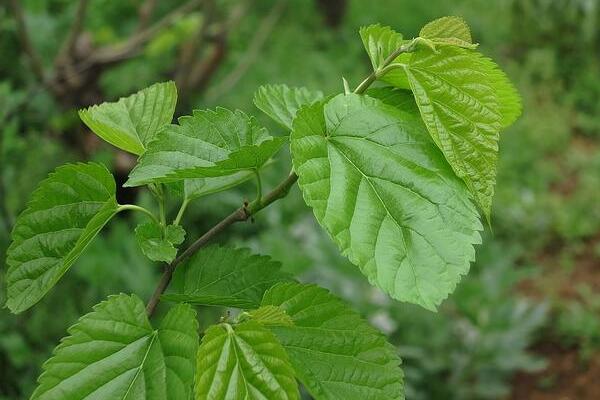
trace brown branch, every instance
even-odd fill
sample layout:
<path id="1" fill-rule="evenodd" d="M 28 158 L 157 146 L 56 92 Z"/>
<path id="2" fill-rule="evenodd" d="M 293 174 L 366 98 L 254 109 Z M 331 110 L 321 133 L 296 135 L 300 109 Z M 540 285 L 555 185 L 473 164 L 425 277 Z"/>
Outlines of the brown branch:
<path id="1" fill-rule="evenodd" d="M 11 7 L 16 21 L 18 39 L 24 51 L 28 57 L 31 65 L 32 70 L 39 80 L 44 83 L 46 82 L 42 61 L 39 55 L 32 45 L 28 32 L 27 27 L 20 0 L 10 0 Z"/>
<path id="2" fill-rule="evenodd" d="M 291 188 L 298 178 L 296 174 L 292 172 L 289 176 L 264 197 L 251 204 L 242 206 L 234 211 L 214 226 L 198 239 L 184 251 L 173 261 L 166 267 L 152 296 L 148 302 L 146 309 L 148 316 L 152 316 L 160 300 L 160 296 L 164 293 L 172 278 L 173 273 L 178 265 L 200 249 L 205 246 L 215 237 L 224 231 L 230 226 L 238 222 L 246 221 L 261 210 L 267 207 L 276 201 L 287 196 Z"/>
<path id="3" fill-rule="evenodd" d="M 79 36 L 83 28 L 85 17 L 87 12 L 88 0 L 80 0 L 78 3 L 73 22 L 65 40 L 56 59 L 55 64 L 59 64 L 65 62 L 71 57 Z"/>
<path id="4" fill-rule="evenodd" d="M 226 77 L 221 80 L 221 83 L 211 89 L 207 96 L 207 100 L 213 100 L 217 98 L 222 94 L 231 90 L 244 75 L 257 58 L 266 41 L 275 27 L 283 12 L 287 3 L 285 0 L 279 0 L 272 8 L 268 15 L 262 20 L 251 41 L 245 54 L 241 57 L 240 61 L 236 66 Z"/>
<path id="5" fill-rule="evenodd" d="M 198 50 L 202 48 L 205 44 L 209 29 L 215 17 L 215 0 L 206 0 L 204 8 L 202 24 L 199 28 L 196 36 L 188 40 L 182 47 L 180 53 L 179 61 L 174 75 L 174 79 L 179 89 L 184 93 L 187 91 L 188 84 L 187 84 L 191 69 L 196 61 Z"/>
<path id="6" fill-rule="evenodd" d="M 138 21 L 137 32 L 140 32 L 146 29 L 151 19 L 153 13 L 156 6 L 157 0 L 147 0 L 141 4 L 138 10 Z"/>

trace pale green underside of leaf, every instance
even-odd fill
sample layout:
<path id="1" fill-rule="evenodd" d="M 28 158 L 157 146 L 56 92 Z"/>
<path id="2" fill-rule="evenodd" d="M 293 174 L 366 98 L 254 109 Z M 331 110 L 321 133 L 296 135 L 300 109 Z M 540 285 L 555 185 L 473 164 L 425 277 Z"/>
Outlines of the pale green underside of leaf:
<path id="1" fill-rule="evenodd" d="M 271 332 L 256 322 L 248 321 L 234 326 L 227 324 L 212 326 L 206 331 L 199 348 L 195 386 L 196 390 L 196 400 L 292 400 L 299 399 L 298 388 L 286 352 Z"/>
<path id="2" fill-rule="evenodd" d="M 96 235 L 118 210 L 115 198 L 115 183 L 111 174 L 104 166 L 94 163 L 72 164 L 60 167 L 39 185 L 38 189 L 34 192 L 26 210 L 18 218 L 12 233 L 12 242 L 7 252 L 8 271 L 6 275 L 8 299 L 6 305 L 15 313 L 24 311 L 39 301 L 56 283 L 77 259 Z"/>
<path id="3" fill-rule="evenodd" d="M 157 261 L 170 262 L 176 257 L 177 251 L 176 246 L 182 243 L 185 237 L 185 231 L 181 226 L 175 225 L 167 225 L 165 233 L 161 226 L 153 221 L 151 221 L 137 226 L 135 230 L 135 235 L 141 250 L 150 260 Z"/>
<path id="4" fill-rule="evenodd" d="M 447 17 L 443 17 L 430 22 L 421 29 L 419 36 L 429 40 L 435 45 L 452 45 L 472 49 L 477 47 L 477 44 L 473 44 L 470 29 L 462 17 L 448 16 Z"/>
<path id="5" fill-rule="evenodd" d="M 188 305 L 177 305 L 165 316 L 158 329 L 153 329 L 148 320 L 142 301 L 138 297 L 121 294 L 111 297 L 94 307 L 94 311 L 84 316 L 68 330 L 70 335 L 63 339 L 50 358 L 43 366 L 44 371 L 39 379 L 39 385 L 32 396 L 33 400 L 138 399 L 149 400 L 189 399 L 193 383 L 195 354 L 198 347 L 198 326 L 194 311 Z"/>
<path id="6" fill-rule="evenodd" d="M 400 367 L 401 361 L 394 347 L 385 341 L 385 337 L 370 326 L 349 307 L 326 290 L 313 285 L 305 285 L 294 283 L 282 283 L 273 287 L 265 294 L 262 304 L 280 306 L 291 318 L 295 326 L 269 326 L 286 350 L 297 376 L 315 398 L 321 400 L 346 400 L 350 399 L 373 400 L 397 400 L 404 399 L 403 373 Z"/>
<path id="7" fill-rule="evenodd" d="M 432 137 L 458 176 L 462 178 L 472 192 L 488 220 L 490 215 L 496 173 L 499 133 L 501 126 L 500 102 L 493 81 L 495 74 L 491 61 L 474 52 L 454 47 L 442 47 L 437 54 L 426 50 L 415 52 L 405 70 L 424 122 Z"/>
<path id="8" fill-rule="evenodd" d="M 301 106 L 311 104 L 323 98 L 323 93 L 319 91 L 311 91 L 303 87 L 298 88 L 296 87 L 291 88 L 282 84 L 277 85 L 266 85 L 259 87 L 254 97 L 254 105 L 275 121 L 290 130 L 292 126 L 292 122 L 298 110 Z"/>
<path id="9" fill-rule="evenodd" d="M 404 43 L 402 35 L 389 27 L 377 24 L 359 28 L 359 34 L 371 61 L 374 70 L 378 69 L 388 57 Z"/>
<path id="10" fill-rule="evenodd" d="M 265 256 L 254 255 L 247 249 L 239 249 L 227 247 L 210 246 L 197 253 L 176 269 L 168 292 L 162 298 L 172 301 L 209 305 L 217 305 L 242 308 L 257 308 L 265 291 L 275 283 L 291 279 L 288 275 L 279 271 L 280 263 L 276 262 Z"/>
<path id="11" fill-rule="evenodd" d="M 116 102 L 97 105 L 79 111 L 80 118 L 93 132 L 109 143 L 119 148 L 140 156 L 144 151 L 148 143 L 154 139 L 161 128 L 172 121 L 177 99 L 177 91 L 173 81 L 155 84 L 128 97 L 120 99 Z"/>
<path id="12" fill-rule="evenodd" d="M 156 182 L 171 182 L 191 178 L 201 178 L 213 175 L 228 175 L 241 171 L 261 168 L 280 147 L 285 139 L 271 137 L 265 129 L 257 125 L 254 119 L 239 111 L 234 112 L 223 108 L 218 108 L 214 111 L 210 110 L 194 111 L 192 116 L 181 117 L 178 125 L 169 125 L 160 132 L 157 139 L 150 144 L 129 177 L 126 186 L 135 186 Z M 230 187 L 232 182 L 227 180 L 224 185 Z"/>
<path id="13" fill-rule="evenodd" d="M 482 227 L 468 191 L 462 181 L 456 177 L 442 155 L 431 140 L 418 116 L 397 109 L 367 96 L 339 95 L 325 105 L 319 104 L 302 109 L 295 120 L 291 138 L 292 159 L 306 203 L 313 208 L 316 218 L 338 245 L 343 253 L 376 285 L 396 299 L 418 304 L 432 310 L 453 291 L 461 276 L 468 272 L 470 261 L 474 260 L 473 244 L 481 242 L 479 231 Z"/>

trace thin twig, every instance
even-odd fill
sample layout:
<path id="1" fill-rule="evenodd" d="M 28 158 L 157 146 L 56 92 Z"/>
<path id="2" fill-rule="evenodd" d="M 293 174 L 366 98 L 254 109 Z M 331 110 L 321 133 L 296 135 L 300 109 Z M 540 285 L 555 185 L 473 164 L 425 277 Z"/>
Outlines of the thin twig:
<path id="1" fill-rule="evenodd" d="M 29 35 L 23 11 L 20 0 L 12 0 L 10 1 L 17 27 L 17 33 L 19 41 L 24 51 L 28 57 L 33 71 L 36 76 L 41 82 L 46 83 L 46 78 L 44 73 L 42 61 L 39 55 L 32 45 Z"/>
<path id="2" fill-rule="evenodd" d="M 249 218 L 276 201 L 286 196 L 291 188 L 298 178 L 296 174 L 292 172 L 289 176 L 270 192 L 260 200 L 248 205 L 244 205 L 234 211 L 210 229 L 185 250 L 173 261 L 166 267 L 153 294 L 148 302 L 146 309 L 148 316 L 153 315 L 161 296 L 168 286 L 172 278 L 173 273 L 178 265 L 200 249 L 208 244 L 214 238 L 235 223 L 248 220 Z"/>

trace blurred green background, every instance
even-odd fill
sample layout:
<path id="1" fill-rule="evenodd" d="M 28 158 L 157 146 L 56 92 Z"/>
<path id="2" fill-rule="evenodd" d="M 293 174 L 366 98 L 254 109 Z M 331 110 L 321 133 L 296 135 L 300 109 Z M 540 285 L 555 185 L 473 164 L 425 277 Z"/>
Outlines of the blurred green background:
<path id="1" fill-rule="evenodd" d="M 374 287 L 342 256 L 317 224 L 295 188 L 288 198 L 258 215 L 255 223 L 236 226 L 219 240 L 237 243 L 271 255 L 304 280 L 319 283 L 348 300 L 395 344 L 404 361 L 408 399 L 600 399 L 600 91 L 600 2 L 595 0 L 374 0 L 201 0 L 191 1 L 125 0 L 11 0 L 0 3 L 0 255 L 4 258 L 12 225 L 36 184 L 60 163 L 90 159 L 107 163 L 122 184 L 135 160 L 95 138 L 79 121 L 75 109 L 129 94 L 157 81 L 175 79 L 179 89 L 178 115 L 218 105 L 253 113 L 276 134 L 285 133 L 259 114 L 250 101 L 258 84 L 285 83 L 333 93 L 342 91 L 342 76 L 355 86 L 370 69 L 357 33 L 359 26 L 379 22 L 412 37 L 426 21 L 445 15 L 460 15 L 467 20 L 482 51 L 496 60 L 517 85 L 524 99 L 524 113 L 517 123 L 501 135 L 499 168 L 491 231 L 486 233 L 471 271 L 437 313 L 390 300 Z M 0 309 L 0 399 L 26 399 L 32 391 L 41 365 L 72 323 L 110 293 L 131 292 L 147 298 L 161 269 L 143 257 L 131 232 L 138 221 L 135 215 L 118 215 L 51 293 L 32 309 L 18 316 Z M 254 192 L 252 186 L 200 199 L 191 206 L 185 224 L 190 239 L 196 237 Z M 119 202 L 139 201 L 152 207 L 150 196 L 142 190 L 119 190 Z M 267 171 L 267 186 L 278 182 L 289 167 L 288 156 Z M 224 310 L 201 309 L 201 323 L 212 324 Z M 0 304 L 4 303 L 5 286 L 2 281 Z"/>

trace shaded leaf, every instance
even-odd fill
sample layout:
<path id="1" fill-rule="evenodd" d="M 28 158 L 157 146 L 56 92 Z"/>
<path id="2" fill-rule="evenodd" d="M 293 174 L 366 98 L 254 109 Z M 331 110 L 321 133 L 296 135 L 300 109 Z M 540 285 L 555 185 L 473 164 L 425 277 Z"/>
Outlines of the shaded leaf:
<path id="1" fill-rule="evenodd" d="M 299 399 L 298 388 L 286 352 L 271 332 L 254 321 L 249 321 L 237 325 L 233 327 L 226 323 L 210 327 L 205 333 L 198 352 L 196 380 L 196 400 L 212 399 L 245 400 L 279 399 L 284 400 Z"/>
<path id="2" fill-rule="evenodd" d="M 301 109 L 295 121 L 291 137 L 291 146 L 293 163 L 305 201 L 312 208 L 317 219 L 349 259 L 376 285 L 394 298 L 418 304 L 432 310 L 454 289 L 461 276 L 468 272 L 469 264 L 474 258 L 473 244 L 480 242 L 479 231 L 482 227 L 466 186 L 454 173 L 432 141 L 418 116 L 384 104 L 372 98 L 352 94 L 337 96 L 325 105 L 319 104 Z"/>
<path id="3" fill-rule="evenodd" d="M 331 400 L 363 399 L 368 400 L 397 400 L 404 399 L 403 373 L 400 367 L 401 361 L 394 347 L 385 341 L 385 337 L 374 329 L 347 305 L 324 289 L 316 286 L 293 283 L 283 283 L 275 286 L 266 293 L 262 302 L 263 306 L 270 305 L 278 306 L 290 316 L 294 326 L 269 326 L 286 350 L 297 376 L 316 399 Z"/>
<path id="4" fill-rule="evenodd" d="M 147 147 L 148 143 L 154 139 L 161 128 L 172 121 L 177 99 L 177 91 L 173 81 L 155 84 L 128 97 L 120 99 L 116 102 L 97 105 L 79 111 L 80 118 L 92 131 L 106 141 L 119 148 L 137 155 L 141 155 Z"/>
<path id="5" fill-rule="evenodd" d="M 236 172 L 260 168 L 278 150 L 284 139 L 270 137 L 264 128 L 258 126 L 254 119 L 239 111 L 234 112 L 223 108 L 218 108 L 214 111 L 208 110 L 196 111 L 190 116 L 181 117 L 178 125 L 168 125 L 151 144 L 129 176 L 126 186 L 134 186 L 156 182 L 169 182 L 191 178 L 200 178 L 213 175 L 226 175 Z M 233 182 L 227 181 L 224 186 L 230 187 Z M 248 177 L 240 176 L 240 182 Z"/>
<path id="6" fill-rule="evenodd" d="M 23 311 L 35 304 L 50 290 L 77 259 L 96 235 L 117 211 L 118 206 L 115 199 L 115 182 L 109 171 L 102 165 L 94 163 L 71 164 L 60 167 L 38 186 L 25 210 L 18 218 L 12 232 L 12 242 L 7 252 L 7 305 L 14 313 Z"/>
<path id="7" fill-rule="evenodd" d="M 260 87 L 255 94 L 254 99 L 254 105 L 278 123 L 291 130 L 293 120 L 299 108 L 304 105 L 311 104 L 323 98 L 323 93 L 319 91 L 311 91 L 303 87 L 297 88 L 295 87 L 291 88 L 286 85 L 281 84 L 277 85 L 264 85 Z"/>
<path id="8" fill-rule="evenodd" d="M 181 226 L 175 225 L 168 225 L 164 231 L 160 225 L 152 221 L 136 226 L 135 232 L 137 241 L 143 253 L 150 259 L 154 261 L 159 261 L 170 262 L 177 256 L 177 250 L 176 246 L 182 243 L 185 237 L 185 231 Z"/>
<path id="9" fill-rule="evenodd" d="M 94 311 L 84 316 L 69 329 L 70 336 L 64 338 L 54 351 L 53 356 L 43 366 L 44 371 L 39 379 L 39 385 L 31 397 L 36 400 L 122 399 L 166 400 L 171 399 L 187 399 L 190 395 L 194 370 L 194 357 L 198 344 L 197 324 L 194 311 L 188 305 L 179 305 L 171 309 L 162 322 L 158 330 L 153 329 L 148 320 L 144 306 L 139 298 L 122 294 L 114 296 L 94 307 Z"/>
<path id="10" fill-rule="evenodd" d="M 197 304 L 216 305 L 243 308 L 255 308 L 259 306 L 263 293 L 274 284 L 281 281 L 291 279 L 288 275 L 279 271 L 280 263 L 273 261 L 267 256 L 254 255 L 247 249 L 239 249 L 227 247 L 211 246 L 201 250 L 176 269 L 168 293 L 162 297 L 167 300 Z"/>

